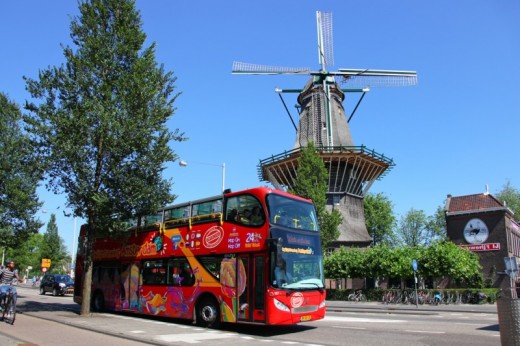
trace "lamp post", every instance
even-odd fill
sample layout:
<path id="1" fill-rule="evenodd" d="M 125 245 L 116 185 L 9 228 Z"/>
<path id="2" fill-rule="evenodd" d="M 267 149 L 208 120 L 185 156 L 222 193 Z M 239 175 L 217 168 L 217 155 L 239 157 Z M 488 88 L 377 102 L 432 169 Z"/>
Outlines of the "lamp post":
<path id="1" fill-rule="evenodd" d="M 221 167 L 222 171 L 222 193 L 225 189 L 225 163 L 224 161 L 221 165 L 217 164 L 207 163 L 204 162 L 190 161 L 197 164 L 207 165 L 217 167 Z M 187 167 L 188 166 L 188 162 L 184 160 L 180 160 L 179 162 L 179 166 L 183 167 Z"/>

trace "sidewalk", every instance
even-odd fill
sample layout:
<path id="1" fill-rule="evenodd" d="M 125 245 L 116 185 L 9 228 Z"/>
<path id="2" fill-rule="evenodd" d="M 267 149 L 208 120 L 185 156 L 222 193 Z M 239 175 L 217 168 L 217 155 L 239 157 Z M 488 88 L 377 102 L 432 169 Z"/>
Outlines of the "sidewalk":
<path id="1" fill-rule="evenodd" d="M 456 304 L 430 305 L 426 304 L 422 305 L 400 304 L 384 304 L 380 302 L 367 302 L 331 301 L 327 301 L 327 312 L 364 312 L 381 313 L 404 314 L 436 314 L 440 312 L 451 312 L 482 313 L 497 314 L 497 309 L 496 304 Z"/>

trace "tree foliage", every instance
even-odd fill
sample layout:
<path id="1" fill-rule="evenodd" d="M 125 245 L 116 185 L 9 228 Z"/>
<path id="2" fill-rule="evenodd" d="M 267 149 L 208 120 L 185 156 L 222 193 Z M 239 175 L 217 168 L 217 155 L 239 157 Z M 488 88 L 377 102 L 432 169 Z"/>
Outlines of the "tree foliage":
<path id="1" fill-rule="evenodd" d="M 403 216 L 401 216 L 396 233 L 397 241 L 402 245 L 412 247 L 429 244 L 432 240 L 430 236 L 431 234 L 427 227 L 428 216 L 421 210 L 415 210 L 413 208 Z"/>
<path id="2" fill-rule="evenodd" d="M 50 219 L 47 225 L 47 229 L 43 236 L 43 243 L 40 250 L 42 258 L 51 259 L 51 270 L 54 272 L 63 272 L 68 266 L 68 262 L 69 260 L 66 248 L 63 239 L 59 236 L 58 229 L 56 222 L 56 215 L 51 213 Z"/>
<path id="3" fill-rule="evenodd" d="M 326 276 L 333 279 L 348 278 L 370 278 L 374 277 L 389 278 L 413 278 L 414 275 L 412 265 L 414 258 L 418 263 L 418 275 L 423 278 L 429 277 L 438 278 L 448 276 L 460 284 L 471 285 L 479 283 L 480 267 L 478 256 L 470 251 L 461 248 L 450 242 L 438 241 L 426 246 L 418 246 L 414 247 L 408 246 L 397 247 L 379 246 L 365 249 L 351 248 L 342 248 L 326 257 L 324 261 Z"/>
<path id="4" fill-rule="evenodd" d="M 393 206 L 389 198 L 382 193 L 376 194 L 367 194 L 364 199 L 364 205 L 366 226 L 369 233 L 372 237 L 372 241 L 373 245 L 377 245 L 384 244 L 388 245 L 394 243 L 393 232 L 396 222 L 393 212 Z"/>
<path id="5" fill-rule="evenodd" d="M 298 164 L 297 175 L 291 193 L 310 199 L 314 202 L 318 219 L 320 232 L 322 249 L 325 250 L 331 242 L 335 241 L 339 237 L 340 233 L 338 227 L 342 223 L 342 218 L 338 210 L 333 210 L 329 213 L 326 209 L 326 194 L 328 190 L 327 180 L 328 174 L 324 164 L 317 152 L 316 148 L 311 141 L 307 146 L 302 148 Z"/>
<path id="6" fill-rule="evenodd" d="M 22 273 L 28 273 L 30 278 L 35 275 L 38 276 L 42 274 L 41 267 L 42 252 L 41 250 L 44 244 L 43 235 L 39 233 L 35 233 L 30 236 L 28 240 L 21 244 L 19 248 L 8 250 L 6 253 L 6 258 L 14 260 L 18 269 Z M 27 270 L 30 266 L 33 269 Z"/>
<path id="7" fill-rule="evenodd" d="M 447 231 L 445 210 L 443 206 L 438 206 L 434 215 L 428 216 L 425 228 L 432 238 L 431 241 L 442 241 L 447 240 Z"/>
<path id="8" fill-rule="evenodd" d="M 514 214 L 514 219 L 518 221 L 520 218 L 520 190 L 512 186 L 511 182 L 507 181 L 502 188 L 495 196 L 498 200 L 502 202 L 506 202 L 506 206 L 512 210 Z"/>
<path id="9" fill-rule="evenodd" d="M 166 123 L 174 113 L 175 90 L 173 73 L 165 70 L 155 62 L 155 44 L 144 48 L 146 36 L 142 29 L 140 14 L 135 8 L 135 2 L 131 0 L 92 0 L 79 2 L 80 15 L 72 19 L 70 27 L 72 41 L 76 49 L 64 47 L 65 64 L 40 71 L 37 80 L 26 78 L 27 89 L 34 99 L 41 99 L 40 103 L 28 102 L 25 107 L 31 113 L 25 118 L 41 161 L 45 163 L 47 187 L 56 193 L 65 192 L 69 206 L 73 209 L 74 215 L 86 219 L 88 223 L 82 315 L 89 314 L 92 263 L 91 252 L 94 239 L 99 231 L 116 230 L 120 228 L 124 219 L 153 213 L 162 206 L 173 201 L 175 197 L 171 192 L 171 181 L 161 177 L 167 161 L 175 161 L 177 157 L 169 145 L 171 141 L 182 141 L 186 139 L 178 130 L 170 131 Z"/>
<path id="10" fill-rule="evenodd" d="M 8 99 L 7 95 L 0 93 L 0 247 L 7 248 L 18 247 L 40 228 L 41 224 L 34 216 L 41 205 L 36 194 L 36 190 L 41 177 L 39 166 L 32 153 L 28 136 L 22 130 L 22 116 L 19 106 Z"/>

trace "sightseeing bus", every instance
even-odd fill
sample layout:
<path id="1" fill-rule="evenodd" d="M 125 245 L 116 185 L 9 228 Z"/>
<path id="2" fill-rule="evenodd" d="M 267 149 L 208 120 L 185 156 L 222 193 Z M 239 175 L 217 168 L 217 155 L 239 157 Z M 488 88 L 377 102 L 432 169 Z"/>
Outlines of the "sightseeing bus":
<path id="1" fill-rule="evenodd" d="M 127 230 L 114 236 L 104 236 L 96 238 L 93 249 L 93 264 L 91 294 L 91 308 L 96 311 L 116 311 L 175 318 L 190 319 L 202 326 L 216 327 L 222 322 L 285 325 L 324 318 L 326 309 L 323 263 L 317 217 L 312 201 L 282 191 L 266 187 L 259 187 L 236 192 L 225 191 L 222 195 L 167 207 L 156 214 L 132 220 Z M 84 249 L 86 229 L 85 224 L 80 230 L 76 263 L 74 301 L 81 304 L 84 266 Z"/>

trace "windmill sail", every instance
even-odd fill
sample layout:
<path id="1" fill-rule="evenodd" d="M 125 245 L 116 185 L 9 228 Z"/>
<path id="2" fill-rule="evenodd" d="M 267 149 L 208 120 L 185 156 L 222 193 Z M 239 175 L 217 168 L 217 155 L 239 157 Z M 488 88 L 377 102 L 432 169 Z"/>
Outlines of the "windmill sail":
<path id="1" fill-rule="evenodd" d="M 341 68 L 336 71 L 328 71 L 334 64 L 332 25 L 332 14 L 318 11 L 316 15 L 318 38 L 318 53 L 320 69 L 316 72 L 306 68 L 282 67 L 233 62 L 232 74 L 281 75 L 309 75 L 310 79 L 298 96 L 298 102 L 301 108 L 293 150 L 261 161 L 259 167 L 259 176 L 261 180 L 267 180 L 277 188 L 291 188 L 295 180 L 301 148 L 312 142 L 316 146 L 328 172 L 327 209 L 338 209 L 343 218 L 339 243 L 358 244 L 368 245 L 371 240 L 366 228 L 364 216 L 363 198 L 372 184 L 394 165 L 394 161 L 363 146 L 355 146 L 350 131 L 343 104 L 345 95 L 340 86 L 350 87 L 349 91 L 363 92 L 356 109 L 368 88 L 388 86 L 411 86 L 417 83 L 416 71 L 356 69 Z M 276 89 L 276 92 L 293 92 L 294 89 Z"/>

